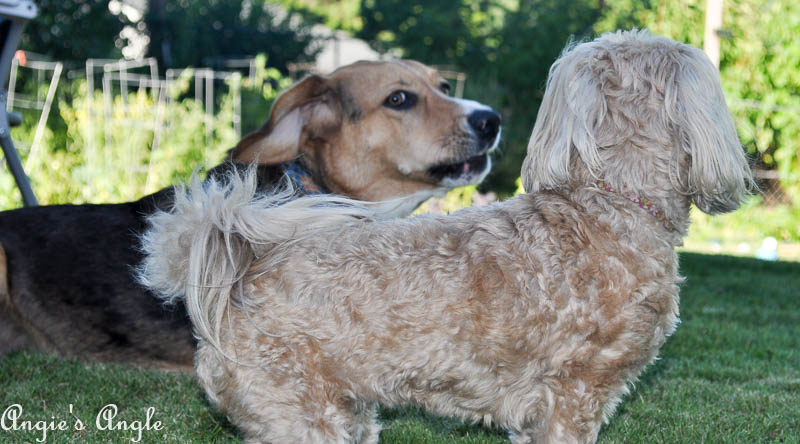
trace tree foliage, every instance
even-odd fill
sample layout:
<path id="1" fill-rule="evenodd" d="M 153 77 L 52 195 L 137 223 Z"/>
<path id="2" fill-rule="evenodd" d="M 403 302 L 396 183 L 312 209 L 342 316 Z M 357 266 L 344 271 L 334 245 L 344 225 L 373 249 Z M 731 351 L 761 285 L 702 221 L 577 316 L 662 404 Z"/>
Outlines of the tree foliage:
<path id="1" fill-rule="evenodd" d="M 738 121 L 742 138 L 759 157 L 760 162 L 767 167 L 779 169 L 785 177 L 790 177 L 790 172 L 800 173 L 800 71 L 800 42 L 797 38 L 800 33 L 800 4 L 794 1 L 776 0 L 765 2 L 750 0 L 740 0 L 727 3 L 725 25 L 730 33 L 730 38 L 723 40 L 721 68 L 722 81 Z M 800 203 L 800 182 L 795 181 L 793 191 Z"/>
<path id="2" fill-rule="evenodd" d="M 124 27 L 129 26 L 149 40 L 146 56 L 155 56 L 161 68 L 195 66 L 206 66 L 215 59 L 267 54 L 270 64 L 285 71 L 286 63 L 312 59 L 315 52 L 311 46 L 311 19 L 320 17 L 262 0 L 227 1 L 213 0 L 149 0 L 147 13 L 133 22 L 123 13 L 111 13 L 108 0 L 37 0 L 39 15 L 26 26 L 21 46 L 25 49 L 46 55 L 61 61 L 82 61 L 88 58 L 122 58 L 121 49 L 128 41 L 120 35 Z"/>
<path id="3" fill-rule="evenodd" d="M 120 32 L 127 22 L 124 16 L 111 14 L 108 7 L 108 0 L 35 0 L 38 7 L 38 16 L 26 25 L 21 43 L 21 47 L 34 52 L 44 54 L 56 60 L 84 60 L 88 58 L 102 58 L 121 57 L 122 42 L 119 37 Z"/>
<path id="4" fill-rule="evenodd" d="M 649 0 L 607 0 L 602 15 L 595 25 L 595 30 L 597 34 L 623 29 L 638 28 L 648 28 L 653 34 L 666 36 L 678 41 L 702 48 L 703 44 L 706 0 L 677 0 L 666 2 L 653 2 Z"/>
<path id="5" fill-rule="evenodd" d="M 206 0 L 183 0 L 179 1 L 151 0 L 149 9 L 143 20 L 150 37 L 149 54 L 158 58 L 161 65 L 166 67 L 207 66 L 207 61 L 215 58 L 248 56 L 263 53 L 267 54 L 270 65 L 284 69 L 287 63 L 313 58 L 313 48 L 308 48 L 311 41 L 310 26 L 299 12 L 260 0 L 230 1 Z"/>
<path id="6" fill-rule="evenodd" d="M 340 29 L 350 31 L 354 31 L 361 28 L 362 22 L 359 14 L 360 10 L 360 0 L 275 0 L 279 3 L 294 10 L 302 11 L 307 14 L 307 18 L 316 18 L 318 22 L 322 22 L 326 25 L 334 29 Z"/>

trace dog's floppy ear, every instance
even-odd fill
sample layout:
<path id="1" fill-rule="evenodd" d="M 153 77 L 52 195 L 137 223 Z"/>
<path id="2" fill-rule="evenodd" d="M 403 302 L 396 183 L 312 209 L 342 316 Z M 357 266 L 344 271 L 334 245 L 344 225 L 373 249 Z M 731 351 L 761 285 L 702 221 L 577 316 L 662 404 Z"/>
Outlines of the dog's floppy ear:
<path id="1" fill-rule="evenodd" d="M 339 102 L 334 88 L 330 88 L 328 79 L 317 75 L 310 75 L 280 95 L 272 106 L 268 120 L 260 129 L 242 139 L 233 150 L 231 154 L 232 160 L 241 163 L 276 164 L 289 161 L 297 157 L 305 135 L 318 137 L 334 129 L 341 123 Z"/>
<path id="2" fill-rule="evenodd" d="M 734 211 L 754 187 L 752 173 L 738 137 L 733 120 L 725 101 L 719 78 L 719 73 L 703 52 L 695 48 L 687 48 L 683 55 L 675 80 L 665 91 L 666 111 L 675 132 L 676 150 L 683 150 L 691 156 L 688 177 L 680 177 L 679 155 L 674 156 L 672 177 L 682 191 L 692 196 L 692 201 L 701 211 L 712 214 Z"/>
<path id="3" fill-rule="evenodd" d="M 576 153 L 591 172 L 600 168 L 600 159 L 598 147 L 603 142 L 597 140 L 598 130 L 606 117 L 607 111 L 607 101 L 601 89 L 601 79 L 596 73 L 596 64 L 604 62 L 596 57 L 588 57 L 577 53 L 585 53 L 589 48 L 589 43 L 579 46 L 556 61 L 550 69 L 545 92 L 528 146 L 528 152 L 522 168 L 522 179 L 525 190 L 529 192 L 560 187 L 570 179 L 569 169 L 572 158 Z"/>

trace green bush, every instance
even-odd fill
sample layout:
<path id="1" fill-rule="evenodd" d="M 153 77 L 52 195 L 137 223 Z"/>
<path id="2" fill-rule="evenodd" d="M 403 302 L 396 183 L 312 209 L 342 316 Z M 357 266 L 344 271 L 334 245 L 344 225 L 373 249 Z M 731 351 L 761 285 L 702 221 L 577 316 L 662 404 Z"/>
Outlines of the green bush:
<path id="1" fill-rule="evenodd" d="M 692 223 L 690 234 L 691 239 L 701 241 L 725 241 L 732 242 L 759 241 L 770 236 L 780 241 L 786 241 L 795 242 L 800 241 L 800 205 L 786 205 L 764 206 L 762 196 L 754 196 L 737 211 L 723 215 L 709 216 L 694 208 L 691 213 Z"/>
<path id="2" fill-rule="evenodd" d="M 151 89 L 142 89 L 128 94 L 124 103 L 120 94 L 114 96 L 110 114 L 105 115 L 103 95 L 98 90 L 89 95 L 84 79 L 72 81 L 61 88 L 57 107 L 53 110 L 40 145 L 32 152 L 31 147 L 39 112 L 25 112 L 23 125 L 12 129 L 12 134 L 38 199 L 42 204 L 119 202 L 132 200 L 189 177 L 195 169 L 205 170 L 219 163 L 237 141 L 234 125 L 234 94 L 231 88 L 216 101 L 213 119 L 207 118 L 203 104 L 187 96 L 192 73 L 187 71 L 168 91 L 170 99 L 159 104 Z M 259 68 L 253 79 L 244 78 L 241 83 L 243 131 L 251 131 L 265 122 L 272 99 L 290 83 L 277 70 L 265 67 L 265 57 L 260 57 L 257 62 Z M 21 206 L 21 198 L 9 172 L 4 167 L 0 172 L 0 209 L 9 209 Z M 212 126 L 207 134 L 207 124 Z"/>

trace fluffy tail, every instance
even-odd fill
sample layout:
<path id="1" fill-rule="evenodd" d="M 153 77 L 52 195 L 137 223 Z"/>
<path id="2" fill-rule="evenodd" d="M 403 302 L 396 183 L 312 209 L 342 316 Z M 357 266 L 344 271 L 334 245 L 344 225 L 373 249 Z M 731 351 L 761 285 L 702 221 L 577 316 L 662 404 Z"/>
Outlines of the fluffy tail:
<path id="1" fill-rule="evenodd" d="M 241 298 L 243 279 L 257 255 L 261 257 L 277 251 L 275 247 L 296 241 L 321 230 L 331 229 L 344 223 L 372 218 L 376 213 L 368 204 L 344 198 L 326 195 L 297 198 L 289 180 L 286 186 L 272 194 L 260 195 L 256 193 L 257 180 L 254 169 L 242 173 L 234 171 L 220 182 L 210 178 L 202 184 L 195 176 L 188 190 L 183 187 L 176 188 L 174 206 L 171 212 L 158 212 L 149 218 L 150 228 L 142 237 L 142 247 L 146 257 L 138 271 L 139 281 L 152 290 L 169 304 L 183 299 L 195 330 L 195 334 L 220 350 L 219 335 L 222 319 L 232 299 L 245 306 L 247 302 Z"/>

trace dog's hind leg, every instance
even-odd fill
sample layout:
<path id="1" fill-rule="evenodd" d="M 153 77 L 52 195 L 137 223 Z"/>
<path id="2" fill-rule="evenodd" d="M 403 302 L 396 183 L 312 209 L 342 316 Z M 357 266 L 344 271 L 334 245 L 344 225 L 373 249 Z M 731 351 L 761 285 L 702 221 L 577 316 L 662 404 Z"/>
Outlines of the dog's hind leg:
<path id="1" fill-rule="evenodd" d="M 0 304 L 0 356 L 10 352 L 27 349 L 32 349 L 36 348 L 36 344 L 28 334 L 13 313 L 4 304 Z"/>
<path id="2" fill-rule="evenodd" d="M 265 346 L 256 355 L 283 359 L 255 366 L 243 358 L 242 349 L 237 353 L 231 350 L 243 362 L 235 362 L 221 355 L 211 346 L 201 341 L 196 357 L 196 371 L 200 384 L 231 422 L 244 432 L 246 443 L 266 443 L 299 444 L 303 443 L 376 444 L 380 428 L 375 420 L 376 406 L 353 397 L 346 383 L 336 377 L 324 363 L 316 360 L 318 353 L 310 352 L 307 341 L 300 339 L 287 344 L 280 338 L 262 337 L 259 344 Z"/>
<path id="3" fill-rule="evenodd" d="M 353 442 L 360 444 L 377 444 L 378 442 L 381 426 L 376 422 L 377 410 L 377 404 L 373 403 L 367 403 L 360 401 L 356 403 L 355 414 L 355 424 L 353 436 Z"/>
<path id="4" fill-rule="evenodd" d="M 8 353 L 12 351 L 35 347 L 35 343 L 26 331 L 16 315 L 11 301 L 8 277 L 8 269 L 5 251 L 0 243 L 0 355 Z"/>

